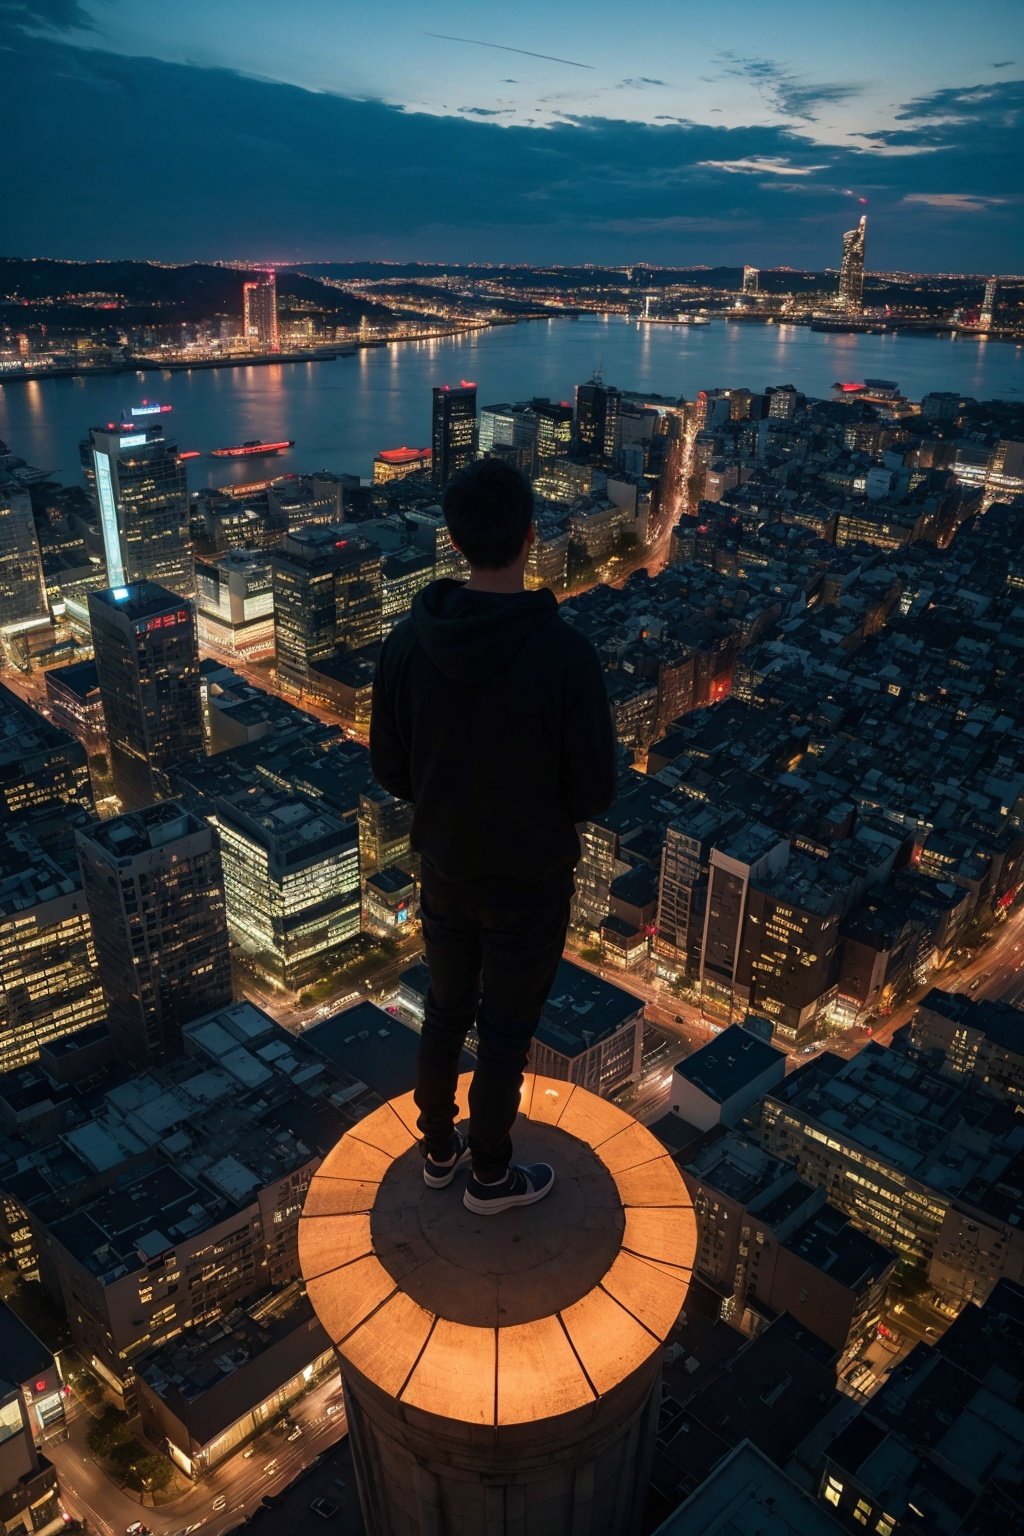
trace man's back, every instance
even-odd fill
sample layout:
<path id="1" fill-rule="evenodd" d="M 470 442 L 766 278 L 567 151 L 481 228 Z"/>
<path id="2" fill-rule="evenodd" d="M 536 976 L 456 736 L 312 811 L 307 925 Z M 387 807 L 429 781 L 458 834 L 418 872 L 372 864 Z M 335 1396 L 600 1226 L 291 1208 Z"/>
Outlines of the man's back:
<path id="1" fill-rule="evenodd" d="M 452 580 L 439 580 L 416 596 L 411 617 L 400 623 L 384 643 L 374 691 L 371 749 L 374 772 L 384 788 L 415 803 L 412 840 L 435 887 L 497 902 L 560 885 L 567 891 L 580 850 L 574 824 L 607 807 L 615 793 L 614 739 L 599 660 L 590 642 L 563 623 L 550 591 L 504 593 L 473 591 Z"/>

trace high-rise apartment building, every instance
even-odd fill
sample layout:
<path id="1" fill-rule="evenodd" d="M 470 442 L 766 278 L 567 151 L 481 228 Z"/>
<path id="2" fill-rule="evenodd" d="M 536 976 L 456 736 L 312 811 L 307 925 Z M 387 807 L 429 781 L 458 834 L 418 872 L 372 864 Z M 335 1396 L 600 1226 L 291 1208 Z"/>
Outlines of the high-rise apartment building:
<path id="1" fill-rule="evenodd" d="M 97 968 L 89 916 L 79 876 L 60 867 L 27 831 L 11 828 L 0 839 L 0 1074 L 36 1061 L 42 1045 L 103 1020 L 106 1008 Z"/>
<path id="2" fill-rule="evenodd" d="M 199 666 L 195 615 L 192 603 L 153 583 L 146 581 L 89 594 L 89 614 L 115 790 L 126 809 L 137 809 L 170 794 L 166 768 L 175 761 L 203 749 Z"/>
<path id="3" fill-rule="evenodd" d="M 243 283 L 243 330 L 246 338 L 257 343 L 266 352 L 277 352 L 280 348 L 276 285 L 276 275 L 272 270 L 263 274 L 256 280 Z"/>
<path id="4" fill-rule="evenodd" d="M 865 261 L 866 215 L 862 215 L 855 229 L 845 232 L 843 236 L 843 251 L 838 284 L 837 307 L 843 314 L 850 316 L 860 316 L 863 306 L 863 290 Z"/>
<path id="5" fill-rule="evenodd" d="M 771 827 L 751 822 L 722 838 L 711 851 L 700 971 L 702 1012 L 729 1023 L 749 1012 L 749 987 L 744 988 L 741 977 L 741 954 L 752 882 L 779 873 L 787 863 L 789 846 Z"/>
<path id="6" fill-rule="evenodd" d="M 655 944 L 654 948 L 660 975 L 699 975 L 710 868 L 711 849 L 735 818 L 735 814 L 706 805 L 698 807 L 666 828 L 659 874 Z"/>
<path id="7" fill-rule="evenodd" d="M 993 321 L 998 285 L 998 279 L 992 275 L 986 282 L 979 320 L 979 326 L 985 329 L 991 328 Z"/>
<path id="8" fill-rule="evenodd" d="M 277 673 L 281 685 L 299 694 L 310 691 L 317 663 L 370 646 L 381 638 L 382 606 L 381 555 L 377 549 L 345 528 L 310 525 L 286 536 L 272 556 L 274 619 Z"/>
<path id="9" fill-rule="evenodd" d="M 47 602 L 39 547 L 29 493 L 12 480 L 7 480 L 0 472 L 0 631 L 7 631 L 47 615 Z"/>
<path id="10" fill-rule="evenodd" d="M 742 292 L 746 295 L 753 295 L 758 293 L 760 272 L 758 268 L 750 265 L 743 265 Z"/>
<path id="11" fill-rule="evenodd" d="M 231 1002 L 232 982 L 220 847 L 216 830 L 173 800 L 97 824 L 77 837 L 80 867 L 93 930 L 100 978 L 107 1001 L 109 1029 L 119 1060 L 143 1067 L 180 1055 L 182 1025 Z"/>
<path id="12" fill-rule="evenodd" d="M 189 501 L 186 474 L 175 443 L 165 438 L 161 424 L 112 424 L 91 428 L 88 439 L 79 445 L 82 465 L 98 518 L 110 587 L 141 581 L 157 582 L 184 596 L 191 593 L 193 584 L 192 558 L 189 540 Z"/>
<path id="13" fill-rule="evenodd" d="M 474 459 L 476 448 L 476 420 L 477 396 L 475 383 L 463 380 L 458 387 L 442 386 L 433 388 L 432 404 L 432 479 L 435 490 L 441 492 L 453 474 L 470 463 Z"/>
<path id="14" fill-rule="evenodd" d="M 218 801 L 215 815 L 221 838 L 228 920 L 231 936 L 265 976 L 292 990 L 322 978 L 333 957 L 361 931 L 358 835 L 355 822 L 333 814 L 322 802 L 288 792 L 250 790 Z"/>

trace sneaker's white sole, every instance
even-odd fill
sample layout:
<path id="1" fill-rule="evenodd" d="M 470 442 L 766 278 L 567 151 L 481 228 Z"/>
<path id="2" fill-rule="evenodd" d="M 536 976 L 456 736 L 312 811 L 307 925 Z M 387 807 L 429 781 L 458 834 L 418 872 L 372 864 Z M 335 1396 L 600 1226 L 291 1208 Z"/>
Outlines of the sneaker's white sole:
<path id="1" fill-rule="evenodd" d="M 439 1189 L 448 1187 L 454 1179 L 456 1174 L 470 1159 L 471 1155 L 468 1145 L 450 1169 L 446 1169 L 441 1177 L 430 1175 L 425 1164 L 423 1172 L 424 1183 L 430 1188 Z"/>
<path id="2" fill-rule="evenodd" d="M 469 1210 L 477 1214 L 497 1214 L 509 1209 L 536 1203 L 547 1196 L 554 1187 L 555 1180 L 554 1175 L 551 1180 L 540 1189 L 519 1195 L 514 1195 L 501 1199 L 481 1200 L 471 1194 L 467 1188 L 463 1196 L 463 1205 Z"/>

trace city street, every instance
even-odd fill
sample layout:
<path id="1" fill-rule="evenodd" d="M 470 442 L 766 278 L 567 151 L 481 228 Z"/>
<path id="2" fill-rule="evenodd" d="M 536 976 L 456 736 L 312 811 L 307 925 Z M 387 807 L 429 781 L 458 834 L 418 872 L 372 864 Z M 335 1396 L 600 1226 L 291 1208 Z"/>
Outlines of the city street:
<path id="1" fill-rule="evenodd" d="M 302 1429 L 302 1436 L 290 1443 L 281 1429 L 266 1429 L 253 1443 L 253 1454 L 246 1457 L 241 1449 L 192 1490 L 164 1505 L 143 1508 L 138 1500 L 119 1490 L 98 1466 L 85 1444 L 91 1416 L 82 1411 L 69 1426 L 69 1440 L 47 1444 L 46 1452 L 58 1470 L 63 1504 L 70 1514 L 88 1521 L 90 1532 L 108 1536 L 121 1536 L 130 1524 L 141 1519 L 156 1536 L 185 1536 L 202 1528 L 205 1536 L 218 1536 L 240 1525 L 260 1507 L 263 1496 L 280 1492 L 348 1431 L 344 1411 L 340 1404 L 340 1378 L 334 1373 L 287 1412 Z"/>

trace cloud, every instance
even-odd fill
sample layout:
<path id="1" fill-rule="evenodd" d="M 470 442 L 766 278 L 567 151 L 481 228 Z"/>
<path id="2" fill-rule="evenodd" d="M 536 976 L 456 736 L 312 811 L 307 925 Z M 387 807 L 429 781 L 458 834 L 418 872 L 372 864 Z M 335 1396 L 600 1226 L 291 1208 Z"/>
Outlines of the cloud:
<path id="1" fill-rule="evenodd" d="M 903 198 L 904 203 L 917 204 L 956 212 L 977 212 L 1003 205 L 1009 200 L 1004 198 L 984 197 L 971 193 L 908 193 Z"/>
<path id="2" fill-rule="evenodd" d="M 65 33 L 73 31 L 90 31 L 94 29 L 93 19 L 78 0 L 0 0 L 0 36 L 6 30 L 13 33 Z"/>
<path id="3" fill-rule="evenodd" d="M 491 109 L 479 107 L 464 107 L 457 109 L 463 114 L 475 116 L 483 118 L 490 118 L 499 117 L 507 114 L 510 109 L 506 108 L 498 109 Z"/>
<path id="4" fill-rule="evenodd" d="M 1011 66 L 1017 61 L 1010 59 L 993 62 L 990 67 L 997 70 L 1003 69 Z"/>
<path id="5" fill-rule="evenodd" d="M 853 83 L 811 83 L 803 76 L 791 72 L 774 60 L 761 57 L 739 57 L 730 49 L 718 55 L 724 66 L 720 77 L 744 78 L 752 82 L 774 110 L 787 117 L 809 122 L 817 120 L 820 108 L 846 101 L 861 94 L 864 87 Z"/>
<path id="6" fill-rule="evenodd" d="M 487 116 L 503 104 L 441 115 L 246 77 L 229 70 L 126 57 L 20 33 L 9 46 L 4 108 L 25 148 L 5 168 L 5 249 L 14 254 L 72 257 L 239 258 L 294 262 L 378 258 L 423 260 L 737 262 L 818 267 L 836 262 L 853 194 L 871 197 L 870 263 L 884 268 L 975 267 L 980 245 L 992 270 L 1015 268 L 1022 236 L 1016 128 L 1004 126 L 1012 81 L 993 83 L 983 104 L 970 86 L 957 92 L 960 127 L 944 122 L 952 106 L 929 98 L 895 109 L 921 115 L 892 120 L 895 132 L 942 129 L 928 153 L 885 153 L 869 138 L 862 149 L 815 143 L 794 123 L 729 126 L 681 118 L 652 124 L 598 116 L 580 101 L 576 116 L 530 125 Z M 966 186 L 982 202 L 969 220 L 962 205 L 937 201 Z M 88 177 L 82 166 L 118 166 L 117 176 Z M 126 156 L 126 122 L 131 124 L 131 154 Z"/>
<path id="7" fill-rule="evenodd" d="M 827 168 L 824 164 L 804 166 L 796 166 L 781 158 L 760 156 L 750 156 L 743 159 L 729 161 L 725 160 L 711 160 L 699 162 L 700 165 L 717 169 L 733 174 L 742 174 L 790 176 L 807 176 Z"/>
<path id="8" fill-rule="evenodd" d="M 968 146 L 984 160 L 992 153 L 999 153 L 1008 146 L 1008 136 L 1017 132 L 1024 123 L 1024 80 L 1003 80 L 983 84 L 944 88 L 904 104 L 894 115 L 894 123 L 911 125 L 859 135 L 872 143 L 889 146 Z"/>
<path id="9" fill-rule="evenodd" d="M 633 77 L 624 79 L 619 82 L 618 88 L 645 89 L 655 87 L 671 88 L 668 82 L 658 79 L 647 77 Z"/>

